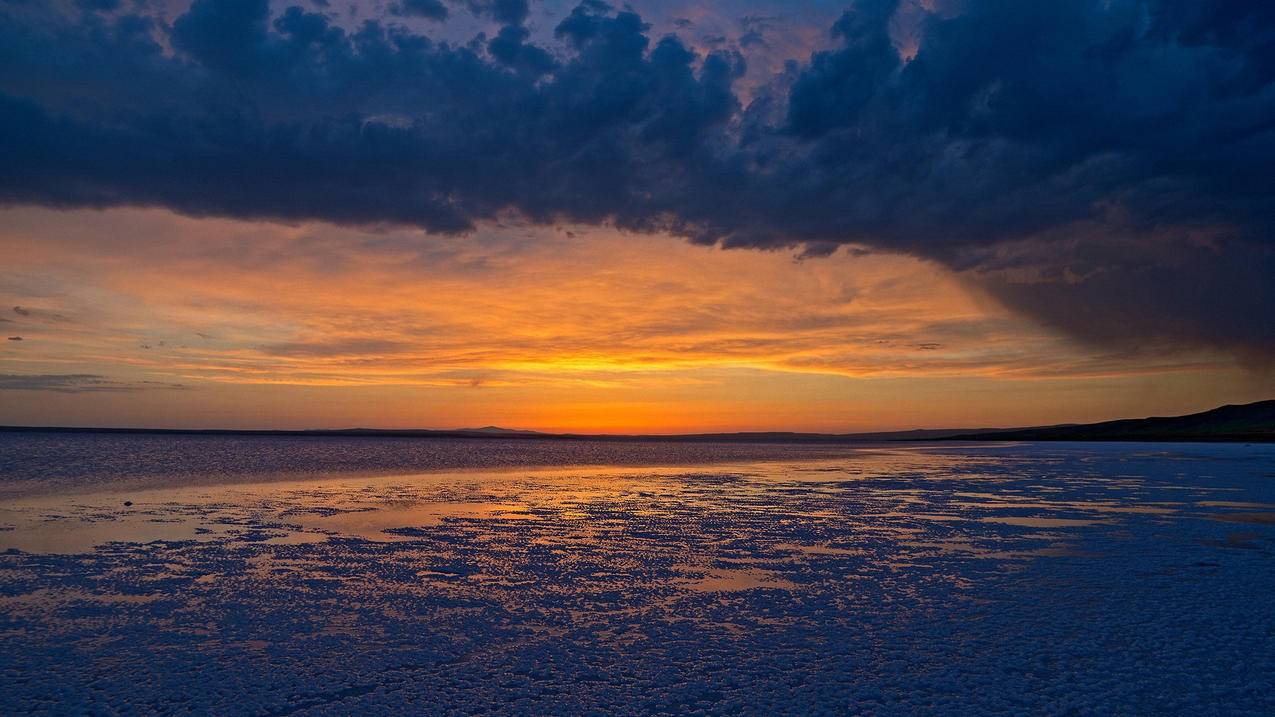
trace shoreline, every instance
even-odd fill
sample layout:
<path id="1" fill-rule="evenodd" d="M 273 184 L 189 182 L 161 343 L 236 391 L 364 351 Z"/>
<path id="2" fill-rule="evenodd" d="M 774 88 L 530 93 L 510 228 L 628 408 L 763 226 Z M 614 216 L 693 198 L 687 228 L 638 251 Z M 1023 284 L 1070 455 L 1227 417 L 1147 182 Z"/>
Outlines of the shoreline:
<path id="1" fill-rule="evenodd" d="M 1027 443 L 1228 443 L 1275 443 L 1275 433 L 1106 435 L 1079 432 L 1083 426 L 1076 426 L 1065 435 L 1049 435 L 1063 427 L 1032 429 L 921 429 L 909 431 L 851 434 L 763 432 L 692 434 L 606 434 L 546 433 L 530 431 L 505 431 L 417 429 L 203 429 L 118 427 L 0 426 L 0 434 L 34 434 L 201 436 L 416 439 L 519 441 L 578 441 L 582 442 L 786 445 L 840 445 L 855 446 L 934 442 L 984 444 L 1002 442 Z"/>

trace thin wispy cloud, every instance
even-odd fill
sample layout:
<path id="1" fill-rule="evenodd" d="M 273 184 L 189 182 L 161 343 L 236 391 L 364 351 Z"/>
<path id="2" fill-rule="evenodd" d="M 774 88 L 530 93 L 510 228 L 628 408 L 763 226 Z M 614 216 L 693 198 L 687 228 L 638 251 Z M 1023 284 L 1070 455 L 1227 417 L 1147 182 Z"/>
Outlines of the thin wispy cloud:
<path id="1" fill-rule="evenodd" d="M 168 390 L 178 390 L 187 388 L 181 384 L 146 381 L 119 381 L 95 374 L 0 374 L 0 390 L 23 391 L 48 391 L 62 393 L 120 392 L 163 389 Z"/>

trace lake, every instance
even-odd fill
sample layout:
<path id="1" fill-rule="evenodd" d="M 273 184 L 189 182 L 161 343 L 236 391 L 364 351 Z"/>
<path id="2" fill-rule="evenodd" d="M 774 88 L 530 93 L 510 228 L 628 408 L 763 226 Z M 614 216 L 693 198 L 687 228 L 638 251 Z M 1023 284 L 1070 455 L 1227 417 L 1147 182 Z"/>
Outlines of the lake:
<path id="1" fill-rule="evenodd" d="M 398 714 L 1272 714 L 1275 703 L 1275 446 L 1180 444 L 895 444 L 823 446 L 641 442 L 43 434 L 0 433 L 0 713 L 281 715 Z"/>

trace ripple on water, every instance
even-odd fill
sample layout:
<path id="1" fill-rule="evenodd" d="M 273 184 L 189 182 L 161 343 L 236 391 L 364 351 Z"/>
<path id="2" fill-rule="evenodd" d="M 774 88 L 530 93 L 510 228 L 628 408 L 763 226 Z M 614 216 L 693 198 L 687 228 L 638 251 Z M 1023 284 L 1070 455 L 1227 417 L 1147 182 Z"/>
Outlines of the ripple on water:
<path id="1" fill-rule="evenodd" d="M 332 476 L 304 480 L 160 487 L 74 496 L 26 496 L 0 508 L 0 666 L 8 684 L 0 694 L 0 713 L 13 714 L 52 704 L 69 713 L 199 711 L 221 714 L 402 714 L 428 705 L 440 713 L 557 714 L 706 713 L 1045 714 L 1063 704 L 1102 714 L 1275 713 L 1270 690 L 1254 689 L 1275 673 L 1268 626 L 1275 623 L 1272 514 L 1271 457 L 1236 462 L 1232 446 L 1190 448 L 1191 458 L 1128 454 L 1113 446 L 960 446 L 874 448 L 861 454 L 721 464 Z"/>

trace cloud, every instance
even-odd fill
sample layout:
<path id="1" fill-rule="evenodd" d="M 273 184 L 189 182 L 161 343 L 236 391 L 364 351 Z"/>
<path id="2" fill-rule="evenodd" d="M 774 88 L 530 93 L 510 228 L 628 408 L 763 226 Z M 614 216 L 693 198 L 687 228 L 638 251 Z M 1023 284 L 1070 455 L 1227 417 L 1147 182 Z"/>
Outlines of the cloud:
<path id="1" fill-rule="evenodd" d="M 301 341 L 276 344 L 261 347 L 260 352 L 269 356 L 300 358 L 355 358 L 401 354 L 412 350 L 412 346 L 404 342 L 373 337 L 343 337 L 336 339 Z"/>
<path id="2" fill-rule="evenodd" d="M 61 312 L 74 322 L 9 345 L 9 374 L 93 373 L 121 382 L 148 379 L 186 384 L 192 391 L 125 391 L 71 394 L 9 391 L 0 400 L 1 423 L 148 425 L 159 408 L 176 426 L 305 425 L 447 426 L 498 423 L 550 428 L 569 418 L 577 428 L 622 425 L 653 430 L 704 430 L 708 416 L 727 416 L 733 428 L 767 427 L 831 431 L 851 427 L 979 424 L 968 413 L 973 400 L 987 421 L 1021 424 L 1098 419 L 1133 413 L 1183 413 L 1208 402 L 1240 402 L 1275 391 L 1275 376 L 1242 373 L 1223 355 L 1087 348 L 1043 330 L 964 290 L 948 270 L 886 251 L 856 257 L 843 249 L 826 258 L 794 262 L 790 252 L 723 251 L 668 237 L 641 237 L 586 227 L 483 226 L 474 236 L 430 237 L 410 229 L 368 231 L 318 223 L 293 226 L 182 217 L 163 210 L 64 211 L 21 207 L 0 213 L 8 240 L 0 242 L 0 262 L 13 277 L 40 277 L 37 286 L 10 281 L 9 302 Z M 267 353 L 266 348 L 293 342 L 307 349 L 290 355 Z M 1152 393 L 1160 403 L 1150 408 L 1140 402 Z"/>
<path id="3" fill-rule="evenodd" d="M 773 24 L 781 18 L 761 15 L 747 15 L 739 19 L 739 24 L 744 32 L 739 38 L 738 42 L 741 47 L 760 46 L 765 47 L 769 45 L 764 35 L 773 29 Z"/>
<path id="4" fill-rule="evenodd" d="M 272 15 L 265 0 L 198 0 L 170 25 L 132 9 L 108 15 L 44 3 L 5 4 L 0 12 L 0 202 L 60 207 L 163 206 L 189 215 L 369 225 L 406 223 L 437 233 L 463 233 L 512 211 L 535 223 L 607 224 L 740 248 L 804 247 L 812 258 L 841 243 L 909 254 L 943 263 L 1007 305 L 1087 341 L 1120 346 L 1154 344 L 1216 347 L 1259 359 L 1275 355 L 1275 302 L 1268 279 L 1275 270 L 1275 4 L 1097 0 L 1045 4 L 984 0 L 902 13 L 896 0 L 859 0 L 832 26 L 833 45 L 743 93 L 744 59 L 734 52 L 695 53 L 673 37 L 654 38 L 642 16 L 589 0 L 561 19 L 550 46 L 531 43 L 525 2 L 468 2 L 467 8 L 502 25 L 492 39 L 453 45 L 374 21 L 350 29 L 295 6 Z M 896 37 L 916 44 L 902 53 Z"/>
<path id="5" fill-rule="evenodd" d="M 76 318 L 74 327 L 25 346 L 26 371 L 95 357 L 106 374 L 125 366 L 175 380 L 343 385 L 451 385 L 479 375 L 489 385 L 535 385 L 548 391 L 585 381 L 616 386 L 742 370 L 865 377 L 1004 376 L 1035 378 L 1037 371 L 1078 377 L 1229 370 L 1229 360 L 1208 353 L 1176 355 L 1080 348 L 967 293 L 948 271 L 895 254 L 839 252 L 796 263 L 788 252 L 721 251 L 666 237 L 641 238 L 585 228 L 484 227 L 475 237 L 423 237 L 410 231 L 365 232 L 320 224 L 292 227 L 182 218 L 163 211 L 63 212 L 25 209 L 6 212 L 6 223 L 20 232 L 20 245 L 41 244 L 43 265 L 75 267 L 46 275 L 61 285 L 58 309 Z"/>
<path id="6" fill-rule="evenodd" d="M 0 390 L 39 391 L 49 391 L 63 393 L 112 392 L 134 391 L 150 389 L 185 389 L 182 384 L 147 381 L 128 382 L 112 380 L 100 375 L 92 374 L 0 374 Z"/>
<path id="7" fill-rule="evenodd" d="M 473 14 L 487 17 L 503 25 L 522 25 L 526 20 L 529 14 L 529 0 L 464 0 L 464 4 Z"/>
<path id="8" fill-rule="evenodd" d="M 446 20 L 449 14 L 447 7 L 438 0 L 401 0 L 401 2 L 394 3 L 389 6 L 391 13 L 396 15 L 422 17 L 430 20 L 439 21 Z"/>
<path id="9" fill-rule="evenodd" d="M 70 321 L 65 315 L 57 312 L 41 309 L 34 309 L 24 306 L 14 306 L 12 309 L 13 313 L 26 319 L 32 319 L 41 323 L 66 323 Z M 12 323 L 12 320 L 0 318 L 0 322 Z"/>

